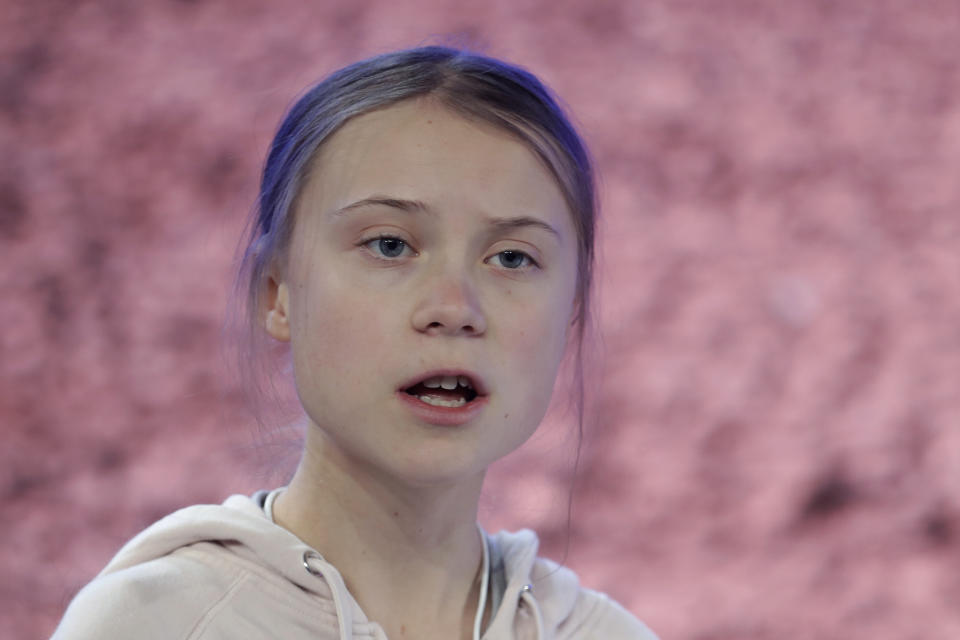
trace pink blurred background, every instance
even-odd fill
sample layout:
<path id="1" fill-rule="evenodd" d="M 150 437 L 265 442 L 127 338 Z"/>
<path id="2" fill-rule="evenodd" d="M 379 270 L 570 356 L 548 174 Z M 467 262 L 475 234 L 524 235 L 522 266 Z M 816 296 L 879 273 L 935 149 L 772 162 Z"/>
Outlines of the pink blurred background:
<path id="1" fill-rule="evenodd" d="M 547 553 L 577 569 L 586 584 L 610 592 L 667 640 L 960 638 L 960 4 L 951 0 L 808 2 L 728 0 L 414 2 L 20 2 L 5 0 L 0 11 L 0 419 L 2 425 L 0 637 L 48 636 L 70 598 L 133 533 L 177 507 L 280 484 L 294 459 L 280 439 L 258 430 L 221 355 L 221 334 L 236 242 L 254 197 L 259 166 L 281 113 L 304 87 L 340 65 L 387 50 L 429 42 L 464 42 L 535 70 L 566 100 L 592 146 L 601 173 L 604 210 L 599 325 L 603 338 L 592 380 L 595 420 L 587 431 L 569 528 L 566 517 L 574 436 L 568 420 L 556 419 L 492 472 L 481 516 L 488 529 L 535 527 Z"/>

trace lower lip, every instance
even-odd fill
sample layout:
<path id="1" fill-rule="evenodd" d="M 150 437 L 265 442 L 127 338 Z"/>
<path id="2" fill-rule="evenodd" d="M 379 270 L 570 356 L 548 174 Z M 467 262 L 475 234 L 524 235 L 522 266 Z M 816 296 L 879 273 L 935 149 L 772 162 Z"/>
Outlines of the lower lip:
<path id="1" fill-rule="evenodd" d="M 431 405 L 404 391 L 398 391 L 397 394 L 401 402 L 407 406 L 420 421 L 439 426 L 460 426 L 474 419 L 481 412 L 488 402 L 488 396 L 479 396 L 459 407 L 447 407 Z"/>

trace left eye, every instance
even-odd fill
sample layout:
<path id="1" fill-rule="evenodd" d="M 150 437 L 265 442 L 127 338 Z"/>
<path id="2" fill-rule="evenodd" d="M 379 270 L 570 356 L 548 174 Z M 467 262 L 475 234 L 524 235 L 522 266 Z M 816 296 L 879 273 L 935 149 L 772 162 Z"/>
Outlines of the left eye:
<path id="1" fill-rule="evenodd" d="M 395 237 L 389 236 L 379 236 L 381 237 L 371 239 L 363 244 L 379 257 L 388 258 L 397 258 L 403 255 L 405 250 L 410 249 L 405 241 Z"/>
<path id="2" fill-rule="evenodd" d="M 525 253 L 513 250 L 506 250 L 495 255 L 494 258 L 498 260 L 501 266 L 507 269 L 515 270 L 530 266 L 535 264 L 531 257 Z"/>

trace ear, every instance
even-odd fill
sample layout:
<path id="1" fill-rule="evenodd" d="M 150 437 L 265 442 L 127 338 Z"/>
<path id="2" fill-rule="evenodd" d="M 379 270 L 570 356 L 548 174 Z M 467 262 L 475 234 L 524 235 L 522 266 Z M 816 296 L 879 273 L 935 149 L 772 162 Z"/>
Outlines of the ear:
<path id="1" fill-rule="evenodd" d="M 278 341 L 285 342 L 290 341 L 289 308 L 289 292 L 288 285 L 282 282 L 278 282 L 272 274 L 268 278 L 265 303 L 265 318 L 264 322 L 267 333 Z"/>

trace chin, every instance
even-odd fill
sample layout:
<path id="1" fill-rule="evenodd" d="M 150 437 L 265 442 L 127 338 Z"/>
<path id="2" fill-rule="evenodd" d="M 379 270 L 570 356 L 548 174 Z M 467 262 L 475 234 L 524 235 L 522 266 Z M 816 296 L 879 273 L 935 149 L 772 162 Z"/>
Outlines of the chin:
<path id="1" fill-rule="evenodd" d="M 433 487 L 437 488 L 450 487 L 461 484 L 471 484 L 482 481 L 490 462 L 478 460 L 473 451 L 471 456 L 465 453 L 458 455 L 454 452 L 445 452 L 438 455 L 436 451 L 426 455 L 421 451 L 399 464 L 394 459 L 390 473 L 396 477 L 397 481 L 412 487 L 427 488 Z"/>

